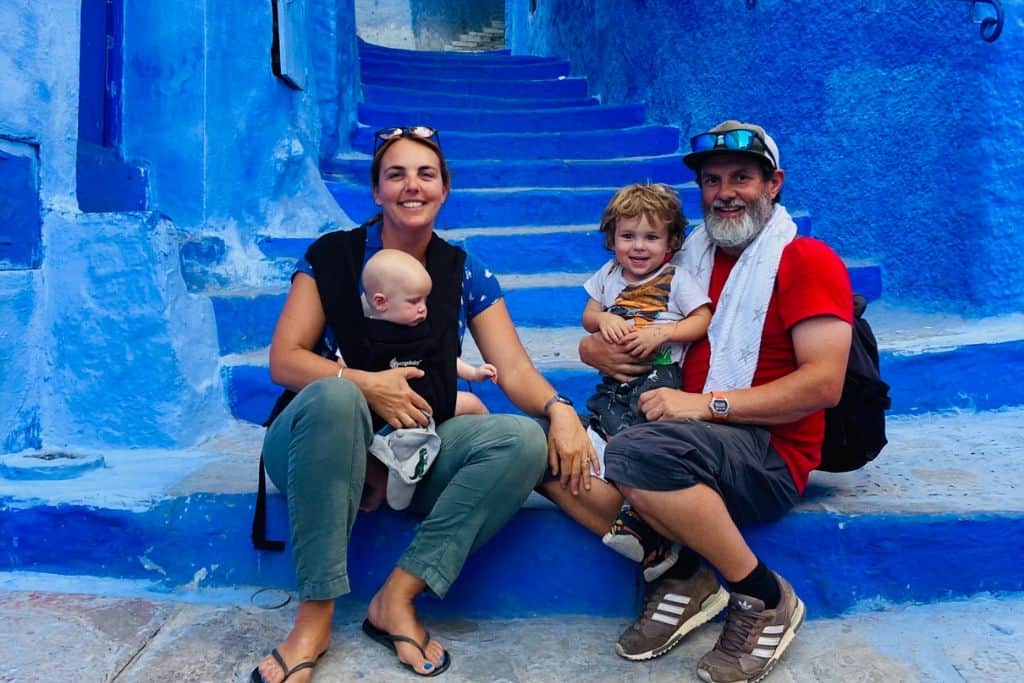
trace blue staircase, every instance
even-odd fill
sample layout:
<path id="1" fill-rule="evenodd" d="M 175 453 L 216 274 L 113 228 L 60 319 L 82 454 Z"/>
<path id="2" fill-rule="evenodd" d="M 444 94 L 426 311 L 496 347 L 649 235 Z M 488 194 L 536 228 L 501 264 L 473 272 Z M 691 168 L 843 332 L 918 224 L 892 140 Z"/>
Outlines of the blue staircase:
<path id="1" fill-rule="evenodd" d="M 374 214 L 368 179 L 373 130 L 383 126 L 423 124 L 437 127 L 452 170 L 453 191 L 439 218 L 442 235 L 471 249 L 499 275 L 512 316 L 534 361 L 559 389 L 582 405 L 597 377 L 578 360 L 579 316 L 585 302 L 582 280 L 608 258 L 595 227 L 607 201 L 624 183 L 662 181 L 678 189 L 691 222 L 700 219 L 699 195 L 690 171 L 681 164 L 679 129 L 646 123 L 642 105 L 606 106 L 588 95 L 586 81 L 570 76 L 570 65 L 558 59 L 497 54 L 421 53 L 364 45 L 360 46 L 364 98 L 350 154 L 329 161 L 322 170 L 325 183 L 346 213 L 358 223 Z M 993 445 L 1024 438 L 1024 429 L 1004 412 L 1024 404 L 1024 320 L 1013 317 L 979 323 L 950 316 L 923 316 L 883 301 L 883 270 L 876 262 L 847 261 L 856 289 L 873 301 L 868 314 L 881 341 L 883 373 L 894 395 L 892 444 L 876 465 L 851 475 L 814 475 L 802 505 L 783 521 L 749 531 L 753 548 L 799 587 L 813 617 L 837 614 L 870 600 L 931 601 L 989 591 L 1024 591 L 1019 565 L 1024 547 L 1024 500 L 985 499 L 982 492 L 1007 486 L 998 475 L 977 474 Z M 151 579 L 157 566 L 169 586 L 194 581 L 200 567 L 207 585 L 293 585 L 288 555 L 256 554 L 247 545 L 258 436 L 241 471 L 242 490 L 173 496 L 140 510 L 96 510 L 86 504 L 28 508 L 6 515 L 19 566 L 37 571 L 67 571 L 57 543 L 33 540 L 31 527 L 51 523 L 67 540 L 93 549 L 77 558 L 72 572 Z M 438 613 L 485 616 L 563 613 L 627 615 L 636 607 L 635 569 L 558 512 L 534 501 L 471 561 L 446 602 L 428 607 Z M 225 250 L 216 240 L 188 242 L 181 255 L 191 290 L 210 296 L 216 312 L 224 383 L 232 413 L 244 424 L 262 423 L 279 391 L 269 380 L 266 349 L 286 292 L 293 263 L 317 235 L 300 238 L 267 234 L 258 240 L 266 282 L 256 289 L 208 275 Z M 358 518 L 351 554 L 354 595 L 360 599 L 372 594 L 412 534 L 413 521 L 402 514 L 386 511 Z M 973 436 L 970 481 L 947 462 L 965 433 Z M 286 512 L 280 495 L 270 495 L 271 536 L 284 537 Z M 493 412 L 514 410 L 491 384 L 474 386 Z M 105 547 L 130 548 L 128 561 L 110 558 Z M 811 217 L 796 214 L 801 234 L 812 234 Z M 586 567 L 566 583 L 565 566 Z M 465 355 L 477 353 L 469 340 Z"/>
<path id="2" fill-rule="evenodd" d="M 322 171 L 330 191 L 350 217 L 359 222 L 375 212 L 367 185 L 372 131 L 381 126 L 421 124 L 437 127 L 453 173 L 453 191 L 439 219 L 444 235 L 474 251 L 501 277 L 509 308 L 535 361 L 559 389 L 581 404 L 594 385 L 595 373 L 578 361 L 579 316 L 587 298 L 580 283 L 608 257 L 596 226 L 604 206 L 618 187 L 631 182 L 659 181 L 677 188 L 690 221 L 700 220 L 699 194 L 690 171 L 680 161 L 680 131 L 672 127 L 646 124 L 642 105 L 607 106 L 587 97 L 585 82 L 570 76 L 569 66 L 560 60 L 536 57 L 410 53 L 365 45 L 361 54 L 365 101 L 359 107 L 361 124 L 351 140 L 356 153 L 327 163 Z M 937 538 L 968 530 L 979 549 L 1006 548 L 1021 537 L 1019 512 L 1005 520 L 878 514 L 847 519 L 828 512 L 829 488 L 814 485 L 807 499 L 824 498 L 778 524 L 752 531 L 752 542 L 784 570 L 819 588 L 808 597 L 812 614 L 839 613 L 867 595 L 904 600 L 927 600 L 984 589 L 1022 589 L 1020 579 L 991 577 L 1001 572 L 991 561 L 979 574 L 969 563 L 959 562 L 963 575 L 957 584 L 937 578 L 909 583 L 903 579 L 917 567 L 936 564 L 931 549 Z M 876 303 L 870 314 L 882 339 L 884 374 L 893 387 L 893 415 L 911 416 L 953 409 L 987 410 L 1024 403 L 1024 344 L 1020 337 L 975 343 L 928 343 L 930 331 L 920 328 L 898 332 L 904 313 Z M 555 610 L 608 613 L 629 605 L 636 596 L 595 601 L 590 591 L 606 596 L 605 581 L 631 575 L 631 568 L 605 553 L 556 511 L 528 509 L 503 536 L 538 558 L 539 572 L 531 576 L 529 590 L 512 591 L 517 612 Z M 283 281 L 262 291 L 213 295 L 221 332 L 225 380 L 233 413 L 243 420 L 262 421 L 277 391 L 267 378 L 265 349 L 286 289 Z M 603 578 L 584 581 L 584 588 L 567 596 L 559 583 L 560 546 L 574 547 Z M 875 301 L 882 295 L 882 270 L 878 263 L 847 261 L 855 289 Z M 266 258 L 289 264 L 303 252 L 310 240 L 267 236 L 258 244 Z M 830 544 L 826 559 L 802 552 L 780 553 L 771 547 L 794 536 L 809 545 L 843 527 L 848 537 Z M 833 561 L 870 576 L 849 588 L 821 581 L 814 568 Z M 885 545 L 888 538 L 903 538 L 907 551 L 897 558 L 856 557 L 855 548 Z M 474 388 L 493 411 L 515 411 L 494 385 L 482 384 Z M 506 563 L 485 554 L 470 566 L 465 583 L 473 586 L 478 571 L 490 576 Z M 885 342 L 889 330 L 918 341 L 917 346 L 888 347 Z M 463 594 L 450 609 L 472 611 L 477 602 Z M 997 368 L 1006 381 L 993 384 L 979 368 Z M 811 218 L 797 213 L 801 234 L 812 233 Z M 883 573 L 869 567 L 891 564 Z M 546 538 L 541 548 L 531 538 Z"/>

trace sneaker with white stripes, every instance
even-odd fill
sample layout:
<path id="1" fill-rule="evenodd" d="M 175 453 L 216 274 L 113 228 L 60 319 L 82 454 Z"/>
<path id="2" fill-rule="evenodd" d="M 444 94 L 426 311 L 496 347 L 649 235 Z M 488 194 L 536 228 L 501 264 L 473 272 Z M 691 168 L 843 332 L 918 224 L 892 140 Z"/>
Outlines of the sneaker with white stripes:
<path id="1" fill-rule="evenodd" d="M 634 623 L 622 633 L 616 645 L 618 655 L 631 660 L 645 660 L 661 656 L 669 651 L 694 629 L 710 620 L 724 608 L 728 601 L 728 594 L 708 567 L 701 563 L 697 572 L 688 579 L 666 578 L 647 584 L 643 611 Z"/>
<path id="2" fill-rule="evenodd" d="M 698 674 L 701 679 L 713 683 L 754 683 L 766 677 L 792 641 L 805 617 L 805 606 L 785 579 L 775 574 L 780 587 L 781 598 L 777 608 L 768 610 L 760 599 L 735 593 L 730 597 L 728 615 L 722 632 L 713 650 L 702 657 L 698 665 Z"/>

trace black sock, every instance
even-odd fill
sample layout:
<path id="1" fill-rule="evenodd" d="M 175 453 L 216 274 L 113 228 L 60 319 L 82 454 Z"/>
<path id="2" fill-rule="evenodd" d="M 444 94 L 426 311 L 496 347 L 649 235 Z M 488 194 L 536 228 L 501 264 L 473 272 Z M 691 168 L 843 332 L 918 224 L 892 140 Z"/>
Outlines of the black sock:
<path id="1" fill-rule="evenodd" d="M 680 547 L 678 559 L 676 563 L 666 570 L 663 576 L 668 578 L 679 579 L 689 579 L 697 572 L 700 566 L 701 557 L 687 547 Z"/>
<path id="2" fill-rule="evenodd" d="M 759 560 L 757 566 L 748 576 L 737 582 L 730 582 L 730 588 L 731 592 L 758 598 L 764 602 L 766 609 L 773 609 L 778 606 L 781 597 L 779 584 L 775 577 L 765 564 Z"/>

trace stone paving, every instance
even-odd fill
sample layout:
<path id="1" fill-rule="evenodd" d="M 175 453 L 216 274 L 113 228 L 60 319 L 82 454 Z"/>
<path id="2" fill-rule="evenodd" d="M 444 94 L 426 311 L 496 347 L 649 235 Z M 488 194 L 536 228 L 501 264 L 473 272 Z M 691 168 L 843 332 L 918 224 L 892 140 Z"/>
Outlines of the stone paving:
<path id="1" fill-rule="evenodd" d="M 101 597 L 90 595 L 14 590 L 0 592 L 0 681 L 25 683 L 58 681 L 145 683 L 170 680 L 200 682 L 245 681 L 260 656 L 284 636 L 294 615 L 294 601 L 276 611 L 228 604 L 192 604 L 141 597 Z M 1024 598 L 979 596 L 970 600 L 917 606 L 886 605 L 833 619 L 809 620 L 769 680 L 776 683 L 934 681 L 1000 682 L 1024 680 Z M 508 620 L 429 620 L 427 626 L 450 650 L 454 664 L 440 679 L 447 682 L 530 683 L 670 681 L 696 680 L 695 662 L 714 642 L 721 622 L 703 627 L 667 656 L 645 663 L 633 663 L 615 656 L 612 646 L 626 619 L 565 616 Z M 332 647 L 315 672 L 315 682 L 414 680 L 385 650 L 364 636 L 359 628 L 364 606 L 340 601 Z"/>

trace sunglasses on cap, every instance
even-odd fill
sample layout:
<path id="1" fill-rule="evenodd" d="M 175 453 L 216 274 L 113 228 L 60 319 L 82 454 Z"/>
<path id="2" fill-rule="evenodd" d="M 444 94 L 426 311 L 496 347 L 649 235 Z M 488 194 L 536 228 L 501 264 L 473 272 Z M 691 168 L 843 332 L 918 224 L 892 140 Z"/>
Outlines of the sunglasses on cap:
<path id="1" fill-rule="evenodd" d="M 374 155 L 383 143 L 389 140 L 406 137 L 414 137 L 432 140 L 436 144 L 440 146 L 438 131 L 432 127 L 424 126 L 411 126 L 407 127 L 392 127 L 381 129 L 375 132 L 374 137 Z"/>
<path id="2" fill-rule="evenodd" d="M 743 129 L 735 130 L 715 133 L 711 132 L 700 134 L 691 138 L 690 142 L 692 152 L 700 152 L 721 149 L 733 151 L 749 151 L 765 153 L 777 169 L 778 163 L 762 136 L 755 131 Z"/>

